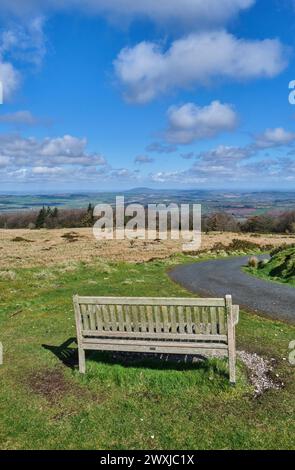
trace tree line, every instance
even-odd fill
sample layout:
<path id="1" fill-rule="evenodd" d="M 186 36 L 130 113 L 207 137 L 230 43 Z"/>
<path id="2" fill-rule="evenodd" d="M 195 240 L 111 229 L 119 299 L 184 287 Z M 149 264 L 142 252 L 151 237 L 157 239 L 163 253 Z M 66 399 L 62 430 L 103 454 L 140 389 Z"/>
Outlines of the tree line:
<path id="1" fill-rule="evenodd" d="M 70 228 L 89 227 L 93 226 L 95 219 L 93 214 L 94 208 L 90 202 L 86 209 L 63 209 L 47 207 L 43 207 L 38 211 L 20 211 L 0 214 L 0 228 L 9 229 L 20 228 L 39 229 L 46 228 L 50 229 L 57 228 Z M 242 221 L 237 220 L 234 216 L 226 212 L 218 212 L 202 215 L 202 232 L 209 232 L 213 231 L 230 232 L 261 233 L 295 233 L 295 211 L 286 211 L 276 214 L 263 214 L 249 217 Z M 132 217 L 125 217 L 126 222 Z M 169 227 L 170 217 L 168 217 L 168 229 Z M 116 215 L 114 210 L 114 220 Z"/>

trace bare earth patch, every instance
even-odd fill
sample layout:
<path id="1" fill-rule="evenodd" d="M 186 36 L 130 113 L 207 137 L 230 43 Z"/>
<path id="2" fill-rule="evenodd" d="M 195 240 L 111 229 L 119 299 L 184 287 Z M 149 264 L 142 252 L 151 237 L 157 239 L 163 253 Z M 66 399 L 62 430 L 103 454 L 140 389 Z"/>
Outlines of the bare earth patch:
<path id="1" fill-rule="evenodd" d="M 70 391 L 71 385 L 67 382 L 61 369 L 57 368 L 53 369 L 38 370 L 33 372 L 27 377 L 26 382 L 27 385 L 32 391 L 34 393 L 41 396 L 51 403 L 55 403 Z"/>
<path id="2" fill-rule="evenodd" d="M 71 395 L 79 398 L 84 397 L 88 400 L 99 404 L 105 401 L 107 397 L 105 394 L 95 394 L 89 391 L 88 388 L 84 388 L 68 380 L 64 375 L 62 367 L 56 367 L 52 369 L 42 369 L 34 371 L 27 376 L 24 381 L 25 385 L 35 394 L 45 398 L 50 405 L 54 405 L 62 401 L 66 395 Z"/>
<path id="3" fill-rule="evenodd" d="M 51 266 L 75 261 L 91 262 L 98 259 L 104 259 L 108 261 L 145 262 L 150 260 L 167 258 L 182 251 L 182 242 L 175 240 L 134 240 L 131 244 L 130 240 L 95 240 L 91 228 L 79 228 L 73 232 L 68 229 L 38 230 L 21 229 L 17 230 L 0 229 L 0 269 L 41 266 Z M 218 246 L 228 246 L 237 238 L 246 241 L 253 241 L 260 246 L 271 245 L 277 246 L 283 243 L 294 243 L 295 238 L 291 236 L 273 235 L 264 235 L 253 238 L 252 234 L 221 233 L 215 232 L 203 235 L 202 240 L 201 251 L 210 250 Z M 18 243 L 14 243 L 16 238 L 24 240 Z"/>

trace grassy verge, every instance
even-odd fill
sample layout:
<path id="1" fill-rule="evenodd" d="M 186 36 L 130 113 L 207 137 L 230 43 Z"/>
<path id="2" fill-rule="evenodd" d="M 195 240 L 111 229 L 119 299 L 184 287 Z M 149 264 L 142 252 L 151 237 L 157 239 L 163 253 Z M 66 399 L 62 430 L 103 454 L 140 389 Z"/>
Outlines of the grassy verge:
<path id="1" fill-rule="evenodd" d="M 287 284 L 295 287 L 295 246 L 283 248 L 271 251 L 271 256 L 270 260 L 262 263 L 263 264 L 258 264 L 257 268 L 253 267 L 249 267 L 245 268 L 245 271 L 255 276 L 265 280 Z"/>
<path id="2" fill-rule="evenodd" d="M 155 449 L 250 449 L 255 448 L 272 449 L 294 449 L 294 406 L 295 372 L 287 360 L 289 342 L 295 338 L 295 327 L 241 312 L 241 319 L 237 331 L 238 347 L 276 359 L 276 371 L 285 383 L 284 389 L 267 393 L 255 400 L 243 366 L 238 364 L 238 382 L 235 388 L 229 386 L 227 378 L 227 362 L 222 360 L 212 360 L 201 364 L 187 365 L 149 360 L 129 362 L 115 359 L 106 354 L 89 354 L 87 360 L 88 374 L 80 376 L 75 367 L 76 357 L 74 319 L 71 300 L 72 294 L 91 295 L 185 296 L 190 294 L 170 281 L 166 272 L 172 265 L 192 261 L 190 257 L 180 256 L 171 260 L 137 264 L 97 262 L 91 265 L 76 263 L 45 269 L 26 269 L 11 271 L 0 278 L 0 338 L 4 347 L 4 364 L 0 368 L 0 449 L 7 449 Z M 59 347 L 69 340 L 64 348 Z"/>

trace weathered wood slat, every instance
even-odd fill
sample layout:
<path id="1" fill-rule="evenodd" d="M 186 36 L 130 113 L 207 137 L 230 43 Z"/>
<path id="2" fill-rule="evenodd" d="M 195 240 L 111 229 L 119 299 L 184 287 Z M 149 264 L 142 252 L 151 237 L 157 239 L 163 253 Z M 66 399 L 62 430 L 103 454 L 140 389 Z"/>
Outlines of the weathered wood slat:
<path id="1" fill-rule="evenodd" d="M 146 310 L 147 314 L 148 326 L 148 331 L 151 333 L 155 331 L 154 325 L 155 325 L 153 318 L 153 310 L 152 306 L 147 306 Z"/>
<path id="2" fill-rule="evenodd" d="M 163 332 L 165 333 L 169 333 L 170 329 L 170 324 L 168 316 L 168 307 L 166 306 L 161 306 L 160 308 L 162 313 L 163 325 Z"/>
<path id="3" fill-rule="evenodd" d="M 119 330 L 120 332 L 124 332 L 125 331 L 124 326 L 124 321 L 122 305 L 116 305 L 117 317 L 118 315 Z"/>
<path id="4" fill-rule="evenodd" d="M 88 329 L 90 329 L 90 326 L 88 312 L 86 306 L 87 305 L 82 305 L 81 308 L 82 320 L 83 328 Z"/>
<path id="5" fill-rule="evenodd" d="M 218 307 L 218 314 L 219 328 L 219 332 L 220 334 L 224 334 L 225 332 L 225 309 L 220 307 L 219 309 Z"/>
<path id="6" fill-rule="evenodd" d="M 116 332 L 118 328 L 118 325 L 116 315 L 115 306 L 113 305 L 109 305 L 109 309 L 111 322 L 111 330 L 114 332 Z"/>
<path id="7" fill-rule="evenodd" d="M 145 306 L 139 306 L 139 309 L 140 321 L 141 330 L 144 334 L 147 330 L 147 321 L 146 310 Z"/>
<path id="8" fill-rule="evenodd" d="M 214 307 L 210 307 L 210 313 L 211 331 L 212 335 L 218 334 L 217 333 L 217 327 L 216 312 L 216 308 Z"/>
<path id="9" fill-rule="evenodd" d="M 171 306 L 167 308 L 169 309 L 169 315 L 171 326 L 171 334 L 176 334 L 177 332 L 177 325 L 178 327 L 176 320 L 176 310 L 175 306 Z"/>
<path id="10" fill-rule="evenodd" d="M 131 306 L 132 326 L 133 324 L 132 330 L 135 332 L 139 332 L 140 330 L 139 319 L 138 310 L 139 312 L 138 306 Z"/>
<path id="11" fill-rule="evenodd" d="M 180 334 L 184 333 L 184 321 L 183 308 L 182 306 L 178 306 L 177 308 L 178 314 L 179 332 Z"/>
<path id="12" fill-rule="evenodd" d="M 193 321 L 194 325 L 195 333 L 198 334 L 201 332 L 200 323 L 200 308 L 198 307 L 194 307 L 193 310 Z"/>
<path id="13" fill-rule="evenodd" d="M 96 319 L 96 323 L 97 329 L 98 331 L 102 331 L 103 329 L 102 309 L 103 308 L 99 305 L 96 305 L 95 307 Z"/>
<path id="14" fill-rule="evenodd" d="M 217 349 L 221 349 L 227 351 L 227 345 L 222 343 L 216 342 L 209 343 L 203 342 L 202 343 L 194 342 L 189 343 L 185 342 L 173 342 L 165 341 L 165 342 L 153 340 L 148 341 L 144 340 L 135 340 L 129 341 L 125 339 L 113 338 L 97 338 L 99 339 L 91 338 L 86 338 L 82 340 L 84 344 L 99 344 L 122 345 L 127 344 L 125 345 L 131 344 L 135 346 L 152 346 L 150 347 L 161 345 L 163 346 L 179 348 L 180 349 L 184 347 L 194 349 L 200 347 L 204 349 L 208 349 L 212 348 Z"/>
<path id="15" fill-rule="evenodd" d="M 162 331 L 163 322 L 162 321 L 162 312 L 160 306 L 153 306 L 153 312 L 155 324 L 155 330 L 157 333 L 161 333 Z"/>
<path id="16" fill-rule="evenodd" d="M 205 357 L 227 357 L 227 349 L 218 349 L 197 347 L 195 348 L 188 347 L 178 348 L 178 346 L 167 346 L 160 343 L 156 346 L 150 346 L 141 345 L 137 346 L 130 343 L 122 345 L 110 344 L 103 344 L 97 343 L 92 344 L 90 343 L 82 346 L 87 350 L 114 351 L 137 352 L 155 353 L 168 354 L 201 355 Z M 79 372 L 83 373 L 82 368 Z"/>
<path id="17" fill-rule="evenodd" d="M 192 308 L 190 307 L 185 307 L 185 314 L 186 330 L 188 334 L 191 334 L 192 332 Z"/>
<path id="18" fill-rule="evenodd" d="M 78 303 L 86 305 L 87 304 L 98 304 L 103 305 L 107 304 L 118 305 L 161 305 L 190 306 L 216 306 L 225 307 L 225 299 L 216 299 L 212 298 L 208 299 L 198 298 L 162 298 L 128 297 L 78 297 Z"/>
<path id="19" fill-rule="evenodd" d="M 229 375 L 231 384 L 236 382 L 236 373 L 235 369 L 236 355 L 234 335 L 235 334 L 234 325 L 233 313 L 232 306 L 232 300 L 231 296 L 227 295 L 226 298 L 227 325 L 228 347 L 229 369 Z"/>
<path id="20" fill-rule="evenodd" d="M 125 323 L 125 329 L 127 332 L 131 332 L 132 330 L 131 317 L 130 306 L 128 305 L 124 305 L 123 311 L 124 309 Z"/>
<path id="21" fill-rule="evenodd" d="M 96 330 L 82 330 L 82 337 L 111 337 L 128 338 L 132 339 L 132 338 L 155 339 L 155 338 L 162 339 L 184 340 L 191 341 L 214 341 L 227 342 L 227 335 L 208 335 L 200 334 L 202 335 L 190 334 L 185 333 L 183 334 L 175 333 L 177 334 L 169 333 L 151 333 L 147 332 L 143 333 L 139 332 L 135 332 L 105 331 L 99 332 Z"/>
<path id="22" fill-rule="evenodd" d="M 103 327 L 105 331 L 110 331 L 110 322 L 109 313 L 108 309 L 106 305 L 104 305 L 102 306 L 103 320 Z"/>

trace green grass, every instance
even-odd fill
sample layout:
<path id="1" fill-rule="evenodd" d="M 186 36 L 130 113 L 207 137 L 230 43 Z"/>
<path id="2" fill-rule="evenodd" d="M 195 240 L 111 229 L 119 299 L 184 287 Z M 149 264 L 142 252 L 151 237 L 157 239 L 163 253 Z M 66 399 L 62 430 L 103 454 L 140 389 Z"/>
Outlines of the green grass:
<path id="1" fill-rule="evenodd" d="M 4 365 L 0 367 L 0 449 L 246 449 L 258 448 L 269 449 L 294 449 L 294 395 L 295 373 L 287 360 L 289 342 L 295 338 L 295 327 L 241 312 L 241 319 L 237 331 L 238 347 L 277 359 L 276 371 L 286 384 L 283 390 L 266 392 L 260 399 L 254 399 L 244 368 L 239 362 L 237 387 L 230 387 L 227 377 L 227 361 L 213 360 L 194 365 L 144 360 L 136 362 L 117 361 L 106 354 L 93 353 L 87 356 L 87 374 L 82 377 L 75 368 L 67 366 L 62 362 L 60 345 L 76 335 L 71 299 L 74 293 L 85 295 L 188 296 L 188 293 L 170 281 L 166 273 L 173 263 L 186 263 L 192 261 L 189 257 L 180 256 L 170 261 L 158 261 L 142 264 L 109 264 L 98 261 L 95 265 L 73 264 L 64 269 L 58 268 L 16 270 L 10 279 L 0 279 L 0 338 L 4 347 Z M 66 363 L 71 366 L 75 345 L 68 344 Z"/>
<path id="2" fill-rule="evenodd" d="M 262 279 L 291 285 L 291 286 L 295 286 L 295 247 L 293 246 L 288 248 L 280 249 L 279 251 L 275 250 L 271 255 L 271 259 L 267 263 L 263 265 L 259 265 L 257 269 L 252 267 L 248 267 L 244 268 L 246 272 Z"/>

